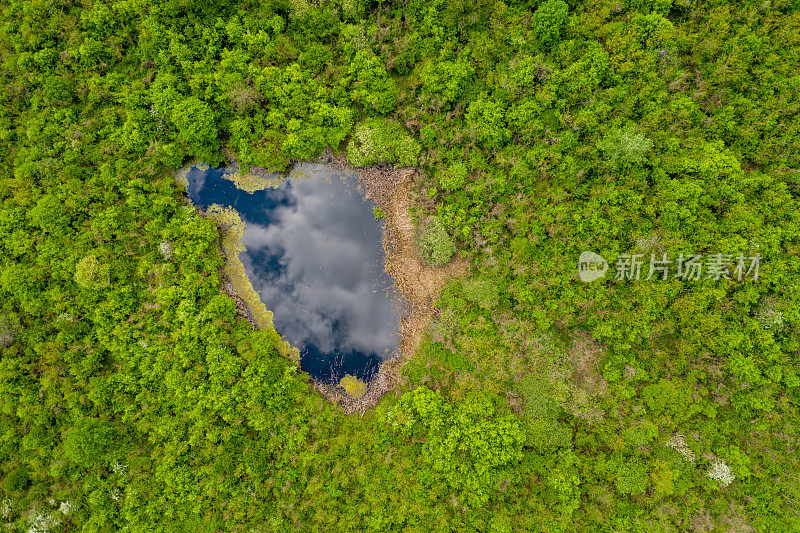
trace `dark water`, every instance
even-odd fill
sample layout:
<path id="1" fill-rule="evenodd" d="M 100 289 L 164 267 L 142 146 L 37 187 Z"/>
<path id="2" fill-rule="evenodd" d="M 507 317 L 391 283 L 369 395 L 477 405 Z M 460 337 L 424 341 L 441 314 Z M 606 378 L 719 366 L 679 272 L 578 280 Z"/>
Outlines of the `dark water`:
<path id="1" fill-rule="evenodd" d="M 398 310 L 392 297 L 392 283 L 384 269 L 380 224 L 374 220 L 371 202 L 364 202 L 356 189 L 356 179 L 326 165 L 305 164 L 296 168 L 309 177 L 301 178 L 288 177 L 278 189 L 270 188 L 250 194 L 237 188 L 233 182 L 223 178 L 223 168 L 202 171 L 194 167 L 188 173 L 188 195 L 194 204 L 205 209 L 214 203 L 235 208 L 247 226 L 242 240 L 247 250 L 240 255 L 251 282 L 267 308 L 274 312 L 274 324 L 280 335 L 301 350 L 301 367 L 319 381 L 337 380 L 347 373 L 366 380 L 374 373 L 378 365 L 395 347 L 399 321 Z"/>

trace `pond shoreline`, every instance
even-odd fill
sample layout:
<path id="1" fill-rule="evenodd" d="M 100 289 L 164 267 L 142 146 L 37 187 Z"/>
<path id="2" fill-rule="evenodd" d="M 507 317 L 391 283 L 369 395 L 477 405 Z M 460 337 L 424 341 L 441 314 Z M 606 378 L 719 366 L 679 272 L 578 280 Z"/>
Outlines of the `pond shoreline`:
<path id="1" fill-rule="evenodd" d="M 345 154 L 338 154 L 326 149 L 319 158 L 293 164 L 316 163 L 330 165 L 339 170 L 358 177 L 358 191 L 365 200 L 372 200 L 385 213 L 381 226 L 385 271 L 392 279 L 396 292 L 396 304 L 400 310 L 399 341 L 392 355 L 382 361 L 372 379 L 366 383 L 366 390 L 362 396 L 357 398 L 350 396 L 336 383 L 318 381 L 309 375 L 307 383 L 348 414 L 362 414 L 376 405 L 384 394 L 395 389 L 402 380 L 401 369 L 416 351 L 426 328 L 435 313 L 434 301 L 447 280 L 466 273 L 467 261 L 456 257 L 445 266 L 431 267 L 421 258 L 416 241 L 416 230 L 409 211 L 414 202 L 414 186 L 419 170 L 413 167 L 398 167 L 384 166 L 356 168 L 349 164 Z M 228 276 L 228 268 L 223 268 L 221 292 L 231 297 L 236 303 L 237 312 L 257 330 L 258 324 L 247 295 L 240 295 L 236 284 Z M 257 168 L 250 171 L 248 184 L 263 179 L 263 187 L 273 186 L 275 174 Z M 299 365 L 299 352 L 285 341 L 278 351 Z M 238 256 L 232 257 L 223 245 L 222 250 L 226 261 L 239 262 Z M 187 196 L 186 201 L 204 216 L 209 216 L 205 211 L 193 205 Z M 176 175 L 177 182 L 184 184 L 180 170 Z M 231 163 L 238 163 L 232 157 Z M 220 227 L 221 233 L 227 230 Z"/>

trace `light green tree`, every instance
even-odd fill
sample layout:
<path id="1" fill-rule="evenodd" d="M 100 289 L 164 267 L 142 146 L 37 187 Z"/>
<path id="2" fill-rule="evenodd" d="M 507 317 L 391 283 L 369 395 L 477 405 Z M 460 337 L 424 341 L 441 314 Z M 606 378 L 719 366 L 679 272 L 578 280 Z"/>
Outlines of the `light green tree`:
<path id="1" fill-rule="evenodd" d="M 89 254 L 82 259 L 76 266 L 74 280 L 82 287 L 88 289 L 103 289 L 109 286 L 110 282 L 110 272 L 109 265 L 100 262 L 94 254 Z"/>
<path id="2" fill-rule="evenodd" d="M 646 159 L 645 155 L 649 149 L 653 146 L 653 142 L 642 133 L 637 132 L 636 126 L 632 124 L 628 124 L 625 128 L 614 128 L 599 142 L 597 146 L 603 153 L 607 163 L 613 168 L 617 169 L 642 164 Z"/>
<path id="3" fill-rule="evenodd" d="M 419 239 L 420 252 L 422 256 L 430 265 L 437 266 L 443 265 L 449 262 L 455 250 L 454 243 L 446 230 L 443 222 L 437 217 L 432 217 L 421 231 Z"/>

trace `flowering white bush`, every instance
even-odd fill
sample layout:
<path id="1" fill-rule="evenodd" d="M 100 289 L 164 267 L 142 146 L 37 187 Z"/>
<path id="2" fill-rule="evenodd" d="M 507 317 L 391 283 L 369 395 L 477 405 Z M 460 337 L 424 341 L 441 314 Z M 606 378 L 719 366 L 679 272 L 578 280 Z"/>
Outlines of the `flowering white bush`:
<path id="1" fill-rule="evenodd" d="M 114 461 L 111 466 L 112 470 L 115 474 L 119 474 L 124 476 L 126 474 L 128 467 L 127 465 Z"/>
<path id="2" fill-rule="evenodd" d="M 161 254 L 166 260 L 170 260 L 172 256 L 172 246 L 168 241 L 164 240 L 159 245 L 159 250 Z"/>
<path id="3" fill-rule="evenodd" d="M 59 510 L 62 514 L 67 515 L 71 514 L 74 508 L 74 503 L 70 501 L 65 501 L 60 504 Z"/>
<path id="4" fill-rule="evenodd" d="M 696 462 L 696 457 L 693 451 L 686 444 L 684 435 L 680 433 L 677 433 L 670 438 L 665 444 L 665 446 L 673 448 L 677 451 L 688 461 L 694 463 Z"/>
<path id="5" fill-rule="evenodd" d="M 724 460 L 715 460 L 707 473 L 707 476 L 717 481 L 724 486 L 728 486 L 734 481 L 735 477 L 731 469 Z"/>
<path id="6" fill-rule="evenodd" d="M 38 509 L 32 509 L 28 514 L 29 527 L 26 533 L 49 533 L 51 529 L 59 525 L 59 520 L 48 514 L 41 513 Z"/>
<path id="7" fill-rule="evenodd" d="M 10 517 L 12 512 L 13 502 L 8 499 L 4 499 L 0 505 L 0 515 L 4 520 Z"/>
<path id="8" fill-rule="evenodd" d="M 653 142 L 647 138 L 644 134 L 638 133 L 635 125 L 630 124 L 623 129 L 617 128 L 612 129 L 598 144 L 598 148 L 602 150 L 607 161 L 613 168 L 619 168 L 631 165 L 637 165 L 642 163 L 646 160 L 645 153 L 653 146 Z"/>
<path id="9" fill-rule="evenodd" d="M 784 317 L 783 313 L 775 309 L 769 303 L 765 303 L 760 305 L 755 314 L 756 320 L 761 324 L 764 329 L 771 330 L 779 330 L 782 328 L 784 321 Z"/>

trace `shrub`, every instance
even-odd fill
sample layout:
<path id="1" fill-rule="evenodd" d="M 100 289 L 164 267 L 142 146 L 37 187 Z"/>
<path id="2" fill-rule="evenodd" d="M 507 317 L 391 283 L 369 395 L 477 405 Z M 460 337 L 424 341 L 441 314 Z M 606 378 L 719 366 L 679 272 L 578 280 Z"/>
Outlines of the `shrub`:
<path id="1" fill-rule="evenodd" d="M 436 266 L 444 265 L 449 262 L 455 250 L 454 244 L 447 232 L 442 221 L 435 217 L 430 220 L 421 233 L 419 238 L 420 252 L 422 256 L 429 265 Z"/>
<path id="2" fill-rule="evenodd" d="M 707 473 L 707 476 L 719 482 L 721 486 L 728 486 L 734 481 L 735 477 L 731 469 L 724 460 L 715 460 L 712 464 Z"/>
<path id="3" fill-rule="evenodd" d="M 108 449 L 112 441 L 113 429 L 109 424 L 101 420 L 93 418 L 81 418 L 68 433 L 64 443 L 65 456 L 75 463 L 85 466 L 90 466 L 96 463 Z"/>
<path id="4" fill-rule="evenodd" d="M 511 131 L 506 127 L 505 116 L 506 109 L 501 102 L 481 99 L 470 103 L 465 118 L 467 124 L 475 136 L 476 140 L 489 150 L 499 149 L 511 139 Z"/>
<path id="5" fill-rule="evenodd" d="M 412 166 L 416 164 L 420 149 L 419 145 L 397 122 L 386 119 L 368 119 L 356 126 L 355 132 L 347 147 L 347 155 L 350 162 L 357 167 L 365 167 L 383 163 L 395 164 L 399 166 Z"/>
<path id="6" fill-rule="evenodd" d="M 17 333 L 16 333 L 19 327 L 19 321 L 16 315 L 12 314 L 0 315 L 0 346 L 7 347 L 11 345 L 15 341 Z"/>
<path id="7" fill-rule="evenodd" d="M 461 188 L 465 184 L 467 176 L 467 168 L 462 162 L 457 162 L 450 166 L 446 173 L 440 177 L 440 184 L 446 191 L 453 191 Z"/>
<path id="8" fill-rule="evenodd" d="M 27 467 L 23 465 L 19 467 L 7 475 L 6 479 L 4 480 L 3 487 L 7 494 L 11 494 L 26 489 L 30 483 L 30 479 Z"/>
<path id="9" fill-rule="evenodd" d="M 489 279 L 480 276 L 480 278 L 468 280 L 464 285 L 464 295 L 466 299 L 476 304 L 483 309 L 488 310 L 494 309 L 499 304 L 499 292 L 496 284 Z"/>
<path id="10" fill-rule="evenodd" d="M 626 461 L 618 466 L 615 482 L 618 491 L 623 494 L 638 495 L 646 491 L 649 481 L 647 468 L 639 462 L 635 461 Z"/>
<path id="11" fill-rule="evenodd" d="M 765 300 L 756 309 L 754 317 L 764 329 L 779 331 L 782 329 L 784 322 L 784 314 L 775 308 L 775 302 L 770 300 Z"/>
<path id="12" fill-rule="evenodd" d="M 354 398 L 361 398 L 365 394 L 367 387 L 365 383 L 352 375 L 347 374 L 340 380 L 339 384 L 347 393 L 349 395 Z"/>

